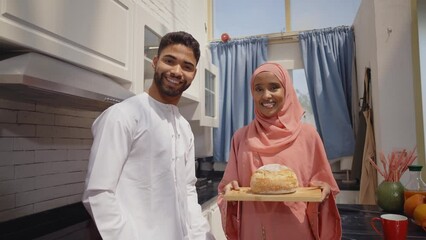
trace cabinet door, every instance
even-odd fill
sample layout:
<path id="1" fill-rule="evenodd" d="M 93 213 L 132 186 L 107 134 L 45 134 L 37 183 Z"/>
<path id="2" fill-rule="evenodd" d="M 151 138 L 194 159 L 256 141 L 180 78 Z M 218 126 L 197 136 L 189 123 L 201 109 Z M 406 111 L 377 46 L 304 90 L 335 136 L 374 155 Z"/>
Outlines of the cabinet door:
<path id="1" fill-rule="evenodd" d="M 226 238 L 222 227 L 221 216 L 219 208 L 217 204 L 216 204 L 211 208 L 210 217 L 211 215 L 210 223 L 212 234 L 215 236 L 216 240 L 226 240 Z"/>
<path id="2" fill-rule="evenodd" d="M 0 40 L 20 45 L 29 49 L 47 54 L 111 76 L 124 84 L 129 84 L 131 74 L 130 69 L 133 41 L 132 35 L 133 17 L 132 0 L 15 0 L 0 0 Z"/>
<path id="3" fill-rule="evenodd" d="M 218 127 L 219 120 L 218 101 L 218 92 L 219 88 L 218 83 L 218 68 L 214 65 L 205 57 L 201 56 L 197 69 L 197 79 L 193 80 L 193 84 L 200 84 L 194 87 L 193 92 L 188 92 L 191 96 L 197 92 L 199 96 L 197 95 L 198 101 L 186 101 L 185 99 L 179 103 L 180 108 L 181 112 L 188 120 L 195 121 L 199 121 L 199 126 L 206 127 Z M 191 89 L 189 88 L 187 91 Z"/>
<path id="4" fill-rule="evenodd" d="M 144 55 L 143 53 L 144 59 L 144 91 L 147 92 L 152 83 L 154 75 L 154 70 L 152 66 L 152 63 L 153 59 L 157 54 L 158 49 L 161 38 L 161 36 L 153 30 L 146 26 L 144 28 Z"/>
<path id="5" fill-rule="evenodd" d="M 208 209 L 210 208 L 206 209 L 202 212 L 202 216 L 209 222 L 210 222 L 210 209 Z"/>
<path id="6" fill-rule="evenodd" d="M 203 126 L 214 127 L 218 127 L 219 118 L 218 103 L 218 94 L 219 86 L 218 76 L 219 76 L 218 72 L 218 68 L 209 61 L 207 61 L 204 68 L 204 78 L 202 82 L 202 100 L 200 112 L 200 125 Z"/>
<path id="7" fill-rule="evenodd" d="M 152 58 L 157 55 L 159 43 L 162 36 L 171 31 L 154 17 L 151 13 L 147 11 L 137 4 L 135 6 L 135 30 L 134 29 L 135 37 L 135 46 L 134 50 L 135 54 L 134 59 L 135 59 L 133 75 L 135 85 L 134 88 L 136 93 L 147 91 L 153 81 L 154 71 L 152 67 Z M 195 103 L 199 101 L 199 94 L 200 78 L 197 74 L 191 85 L 182 95 L 180 102 L 181 105 Z"/>

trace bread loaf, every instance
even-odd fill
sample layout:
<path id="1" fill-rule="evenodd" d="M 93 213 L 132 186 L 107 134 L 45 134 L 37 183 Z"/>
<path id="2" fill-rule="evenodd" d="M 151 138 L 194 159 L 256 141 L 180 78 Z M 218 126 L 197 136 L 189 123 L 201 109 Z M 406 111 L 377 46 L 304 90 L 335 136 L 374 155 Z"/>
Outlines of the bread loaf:
<path id="1" fill-rule="evenodd" d="M 277 194 L 290 193 L 295 192 L 298 186 L 298 180 L 296 175 L 293 170 L 283 165 L 277 164 L 268 164 L 270 165 L 265 165 L 255 171 L 251 177 L 250 185 L 252 193 L 263 194 Z"/>

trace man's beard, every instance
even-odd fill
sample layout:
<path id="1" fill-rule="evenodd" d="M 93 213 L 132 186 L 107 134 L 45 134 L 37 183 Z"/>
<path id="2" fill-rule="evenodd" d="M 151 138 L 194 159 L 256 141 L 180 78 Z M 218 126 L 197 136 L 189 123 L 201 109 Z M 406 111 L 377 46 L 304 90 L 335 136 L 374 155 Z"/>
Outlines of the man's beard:
<path id="1" fill-rule="evenodd" d="M 154 82 L 161 93 L 167 96 L 172 97 L 180 96 L 191 84 L 187 84 L 187 81 L 185 81 L 183 86 L 177 89 L 175 89 L 167 88 L 163 83 L 162 79 L 165 78 L 165 74 L 163 72 L 161 75 L 157 72 L 155 72 L 154 77 Z"/>

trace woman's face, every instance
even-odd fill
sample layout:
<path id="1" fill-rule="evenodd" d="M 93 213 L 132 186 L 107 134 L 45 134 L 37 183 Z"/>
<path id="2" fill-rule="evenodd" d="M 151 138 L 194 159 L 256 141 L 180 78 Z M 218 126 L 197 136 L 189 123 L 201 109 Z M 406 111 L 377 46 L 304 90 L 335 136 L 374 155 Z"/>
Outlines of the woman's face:
<path id="1" fill-rule="evenodd" d="M 284 102 L 285 90 L 281 84 L 280 80 L 271 72 L 261 72 L 256 76 L 254 80 L 254 84 L 253 95 L 255 108 L 260 112 L 266 117 L 271 117 L 276 115 L 283 108 Z"/>

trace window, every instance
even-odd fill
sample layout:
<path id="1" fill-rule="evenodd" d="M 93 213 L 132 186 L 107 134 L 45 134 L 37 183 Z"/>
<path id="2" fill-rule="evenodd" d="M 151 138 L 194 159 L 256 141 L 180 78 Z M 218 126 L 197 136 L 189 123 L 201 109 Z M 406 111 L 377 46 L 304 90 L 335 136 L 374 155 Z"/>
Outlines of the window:
<path id="1" fill-rule="evenodd" d="M 320 29 L 330 27 L 335 27 L 344 25 L 351 26 L 356 16 L 361 0 L 318 0 L 314 1 L 310 0 L 292 0 L 290 9 L 291 13 L 291 31 L 298 31 L 316 29 Z"/>
<path id="2" fill-rule="evenodd" d="M 310 124 L 316 127 L 316 125 L 313 113 L 310 97 L 308 91 L 305 73 L 303 69 L 294 69 L 292 72 L 293 85 L 300 103 L 305 111 L 305 113 L 303 117 L 302 122 Z"/>
<path id="3" fill-rule="evenodd" d="M 361 0 L 281 0 L 211 0 L 213 6 L 212 11 L 213 39 L 220 39 L 221 34 L 226 32 L 230 35 L 231 39 L 234 38 L 285 32 L 308 30 L 339 26 L 344 25 L 348 26 L 352 25 L 357 13 Z"/>
<path id="4" fill-rule="evenodd" d="M 255 35 L 275 33 L 284 31 L 285 25 L 285 13 L 284 0 L 213 0 L 213 39 L 220 39 L 221 34 L 227 32 L 231 38 L 251 36 Z"/>
<path id="5" fill-rule="evenodd" d="M 213 39 L 220 39 L 220 35 L 225 32 L 229 34 L 231 38 L 245 37 L 256 35 L 263 35 L 275 33 L 286 32 L 286 25 L 289 31 L 299 31 L 317 29 L 347 25 L 352 25 L 360 6 L 361 0 L 297 0 L 270 0 L 266 1 L 262 0 L 211 0 L 213 5 Z M 303 69 L 296 69 L 293 71 L 294 79 L 293 77 L 294 85 L 300 101 L 306 112 L 305 114 L 304 121 L 315 125 L 312 108 L 310 102 L 304 71 Z M 299 49 L 287 51 L 288 53 L 299 51 Z M 287 59 L 292 56 L 281 56 Z M 275 58 L 270 60 L 277 60 L 277 56 L 272 57 Z M 269 52 L 269 57 L 274 54 Z M 292 45 L 298 48 L 298 45 Z"/>
<path id="6" fill-rule="evenodd" d="M 157 54 L 158 49 L 161 37 L 161 36 L 156 33 L 151 29 L 145 26 L 144 29 L 144 90 L 147 91 L 151 85 L 153 76 L 154 76 L 154 70 L 151 65 L 153 59 Z"/>
<path id="7" fill-rule="evenodd" d="M 145 26 L 144 32 L 145 30 L 144 45 L 144 55 L 147 59 L 152 60 L 157 53 L 158 47 L 160 43 L 161 37 L 152 30 L 149 28 Z"/>
<path id="8" fill-rule="evenodd" d="M 205 72 L 205 116 L 211 117 L 215 118 L 215 75 L 206 69 Z"/>

